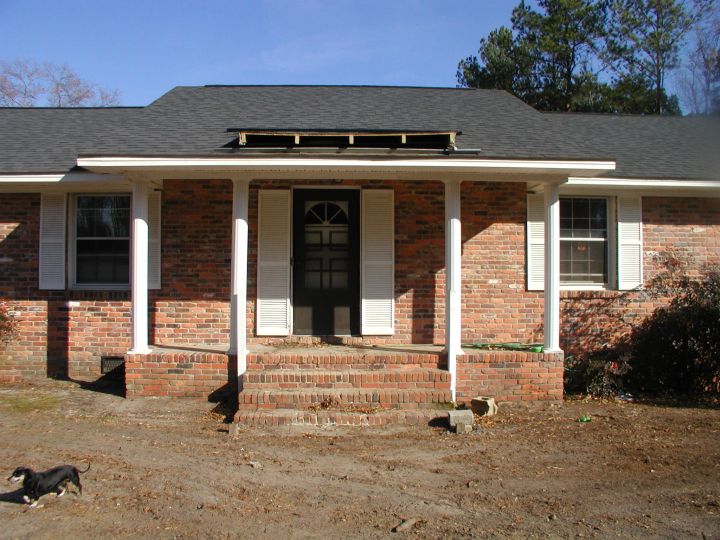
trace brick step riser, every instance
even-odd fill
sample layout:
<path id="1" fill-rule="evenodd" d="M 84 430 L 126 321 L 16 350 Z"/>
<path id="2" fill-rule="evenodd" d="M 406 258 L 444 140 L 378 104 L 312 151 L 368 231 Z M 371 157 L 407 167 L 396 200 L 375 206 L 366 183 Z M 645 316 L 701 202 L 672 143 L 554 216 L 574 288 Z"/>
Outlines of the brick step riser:
<path id="1" fill-rule="evenodd" d="M 433 371 L 389 373 L 385 372 L 361 373 L 344 373 L 340 372 L 328 373 L 323 372 L 315 373 L 292 371 L 287 372 L 267 371 L 255 373 L 248 372 L 243 386 L 245 390 L 255 389 L 334 388 L 358 388 L 403 389 L 430 388 L 449 389 L 450 382 L 449 372 Z"/>
<path id="2" fill-rule="evenodd" d="M 379 411 L 417 411 L 444 410 L 440 406 L 446 402 L 436 403 L 375 403 L 356 402 L 344 404 L 350 407 L 355 406 L 362 407 L 361 411 L 367 407 Z M 295 409 L 301 412 L 310 412 L 324 409 L 321 408 L 320 403 L 314 403 L 281 402 L 277 403 L 243 404 L 239 406 L 238 412 L 249 412 L 272 411 L 280 409 Z M 327 410 L 344 410 L 341 408 L 330 408 Z"/>
<path id="3" fill-rule="evenodd" d="M 250 354 L 247 358 L 247 370 L 296 369 L 387 369 L 393 368 L 422 369 L 444 369 L 447 365 L 446 359 L 438 355 L 409 354 L 405 355 L 298 355 L 294 354 L 264 355 Z"/>
<path id="4" fill-rule="evenodd" d="M 427 425 L 431 422 L 445 417 L 447 413 L 424 410 L 380 412 L 374 414 L 354 413 L 331 411 L 289 411 L 278 410 L 274 411 L 239 411 L 235 416 L 235 422 L 241 425 L 249 427 L 266 426 L 281 426 L 290 425 L 313 426 L 333 425 L 340 426 L 374 426 L 397 425 Z"/>
<path id="5" fill-rule="evenodd" d="M 279 391 L 265 390 L 261 391 L 245 390 L 240 394 L 240 409 L 305 408 L 312 406 L 319 406 L 324 403 L 338 403 L 344 405 L 355 405 L 385 408 L 431 408 L 451 401 L 451 394 L 449 390 L 424 389 L 408 390 L 391 389 L 374 391 L 349 391 L 337 390 L 325 392 L 320 391 L 306 392 Z"/>
<path id="6" fill-rule="evenodd" d="M 286 390 L 335 389 L 340 390 L 357 389 L 398 390 L 431 389 L 445 390 L 450 388 L 449 382 L 414 382 L 410 383 L 392 382 L 370 382 L 366 383 L 342 382 L 323 383 L 319 382 L 280 382 L 276 383 L 254 382 L 243 382 L 243 390 L 264 390 L 268 391 L 279 390 Z"/>

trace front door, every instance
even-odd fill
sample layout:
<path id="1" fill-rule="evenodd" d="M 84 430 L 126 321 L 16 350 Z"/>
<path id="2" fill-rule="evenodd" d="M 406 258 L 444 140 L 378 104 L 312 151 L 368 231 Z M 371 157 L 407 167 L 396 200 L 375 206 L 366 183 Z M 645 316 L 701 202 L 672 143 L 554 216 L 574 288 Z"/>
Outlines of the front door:
<path id="1" fill-rule="evenodd" d="M 359 330 L 359 190 L 298 189 L 293 191 L 293 333 L 299 335 L 334 335 L 357 334 Z"/>

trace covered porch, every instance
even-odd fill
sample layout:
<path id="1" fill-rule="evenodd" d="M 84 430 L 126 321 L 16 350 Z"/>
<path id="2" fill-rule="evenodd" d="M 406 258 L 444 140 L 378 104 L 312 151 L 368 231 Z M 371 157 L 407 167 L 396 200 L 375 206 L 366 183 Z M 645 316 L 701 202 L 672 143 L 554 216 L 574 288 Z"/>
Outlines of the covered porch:
<path id="1" fill-rule="evenodd" d="M 593 176 L 613 167 L 609 162 L 556 162 L 461 159 L 378 159 L 200 158 L 194 160 L 165 158 L 118 158 L 88 157 L 78 160 L 78 164 L 95 172 L 118 174 L 132 182 L 132 347 L 128 354 L 129 375 L 133 374 L 132 365 L 163 363 L 151 369 L 188 370 L 177 365 L 210 363 L 217 372 L 224 361 L 228 380 L 237 379 L 237 386 L 250 395 L 247 385 L 269 381 L 251 379 L 252 370 L 295 369 L 286 345 L 294 340 L 293 333 L 277 334 L 266 343 L 282 343 L 282 349 L 268 350 L 259 340 L 258 319 L 249 319 L 253 306 L 248 305 L 248 275 L 259 271 L 256 258 L 249 259 L 251 223 L 251 183 L 260 181 L 264 185 L 316 182 L 325 188 L 340 179 L 347 184 L 355 181 L 376 182 L 399 186 L 407 182 L 443 182 L 444 241 L 442 246 L 444 266 L 442 336 L 434 345 L 403 343 L 390 351 L 363 344 L 363 338 L 373 334 L 362 329 L 360 335 L 338 338 L 344 349 L 328 354 L 327 346 L 295 352 L 298 358 L 321 357 L 323 367 L 342 366 L 348 369 L 366 369 L 358 360 L 369 355 L 382 355 L 387 359 L 376 363 L 386 369 L 399 358 L 406 358 L 399 363 L 418 368 L 413 356 L 422 355 L 422 363 L 447 372 L 447 392 L 437 396 L 437 402 L 461 401 L 481 387 L 497 394 L 502 391 L 510 400 L 515 393 L 501 388 L 525 385 L 526 395 L 533 394 L 530 379 L 524 382 L 520 369 L 529 374 L 552 370 L 556 381 L 562 379 L 559 340 L 559 186 L 570 176 Z M 148 314 L 148 197 L 153 185 L 162 185 L 166 178 L 182 178 L 184 182 L 211 178 L 228 181 L 232 186 L 230 325 L 227 345 L 212 351 L 173 351 L 151 347 Z M 463 233 L 462 211 L 463 185 L 489 182 L 499 184 L 510 183 L 530 192 L 542 192 L 544 203 L 543 221 L 545 240 L 541 255 L 545 265 L 543 353 L 481 352 L 470 354 L 463 350 L 463 275 L 462 271 Z M 259 397 L 247 404 L 257 410 L 264 406 Z M 550 388 L 548 395 L 561 395 L 561 386 Z M 196 358 L 189 361 L 176 361 L 178 354 Z M 496 377 L 488 374 L 500 366 L 505 370 Z M 373 394 L 361 394 L 374 403 L 381 403 Z M 423 353 L 402 351 L 408 347 L 424 349 Z M 343 384 L 349 381 L 336 378 L 331 384 Z M 477 384 L 484 379 L 492 382 L 484 387 Z M 292 385 L 293 381 L 270 381 L 274 382 Z M 361 303 L 374 298 L 362 296 Z"/>

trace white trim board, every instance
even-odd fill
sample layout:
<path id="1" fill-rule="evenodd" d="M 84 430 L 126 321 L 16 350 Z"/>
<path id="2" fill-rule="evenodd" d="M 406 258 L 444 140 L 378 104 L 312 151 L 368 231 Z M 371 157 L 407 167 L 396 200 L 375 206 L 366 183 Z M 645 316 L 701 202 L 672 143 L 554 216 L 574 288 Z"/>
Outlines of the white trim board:
<path id="1" fill-rule="evenodd" d="M 0 192 L 13 193 L 59 192 L 76 191 L 129 191 L 130 185 L 128 179 L 116 174 L 105 174 L 82 172 L 72 172 L 64 174 L 31 174 L 25 175 L 21 174 L 5 175 L 0 174 Z"/>
<path id="2" fill-rule="evenodd" d="M 720 180 L 688 180 L 652 179 L 604 178 L 569 177 L 560 187 L 561 194 L 566 195 L 572 194 L 585 195 L 593 194 L 604 195 L 632 194 L 642 196 L 687 197 L 720 197 Z"/>
<path id="3" fill-rule="evenodd" d="M 438 173 L 551 174 L 564 180 L 567 176 L 583 174 L 592 176 L 615 169 L 615 162 L 604 160 L 574 160 L 478 159 L 442 158 L 414 159 L 381 158 L 371 159 L 303 158 L 198 157 L 192 158 L 166 157 L 80 157 L 77 162 L 79 166 L 98 172 L 120 172 L 134 170 L 159 171 L 183 171 L 194 170 L 242 172 L 247 173 L 289 172 L 350 173 Z"/>

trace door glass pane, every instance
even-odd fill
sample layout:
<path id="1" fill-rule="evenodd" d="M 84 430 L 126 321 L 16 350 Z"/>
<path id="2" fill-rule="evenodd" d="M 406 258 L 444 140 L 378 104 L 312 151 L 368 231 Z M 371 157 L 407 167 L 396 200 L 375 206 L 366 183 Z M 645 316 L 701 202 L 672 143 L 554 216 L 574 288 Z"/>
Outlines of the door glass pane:
<path id="1" fill-rule="evenodd" d="M 305 249 L 313 252 L 313 259 L 306 259 L 304 271 L 304 281 L 305 287 L 315 289 L 344 289 L 348 287 L 349 228 L 348 205 L 347 201 L 306 201 L 305 206 L 304 233 Z"/>

